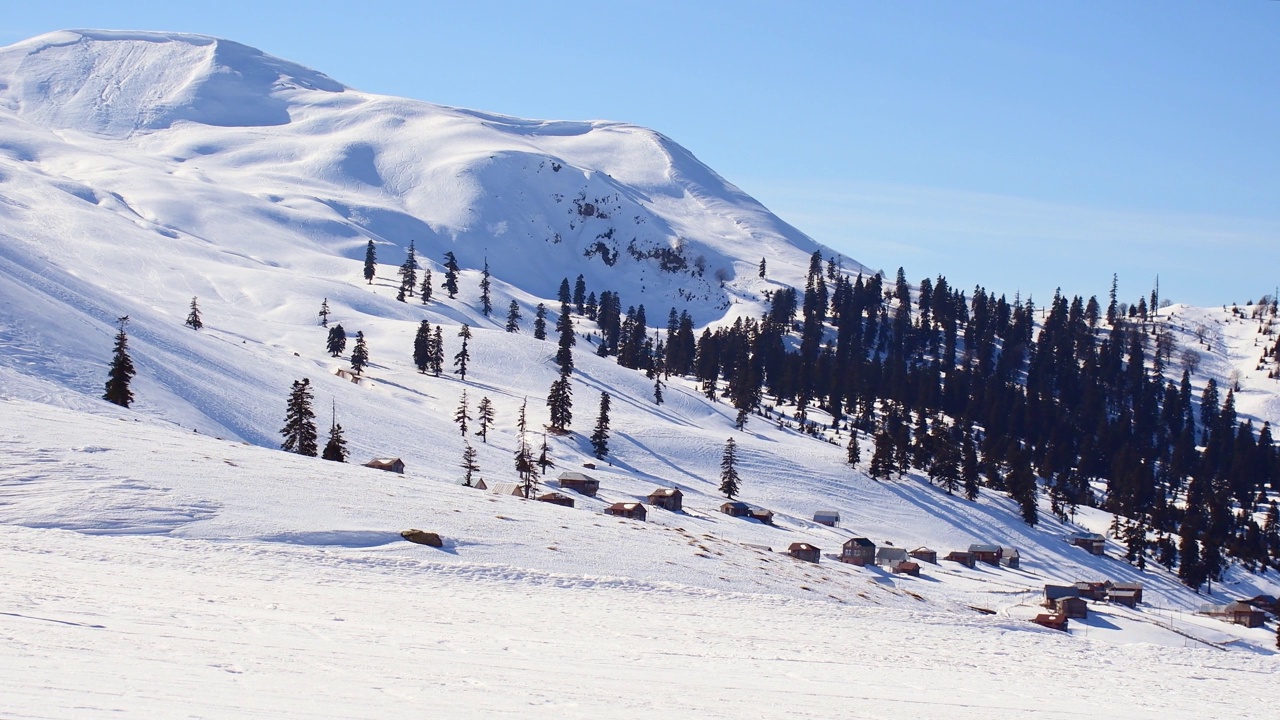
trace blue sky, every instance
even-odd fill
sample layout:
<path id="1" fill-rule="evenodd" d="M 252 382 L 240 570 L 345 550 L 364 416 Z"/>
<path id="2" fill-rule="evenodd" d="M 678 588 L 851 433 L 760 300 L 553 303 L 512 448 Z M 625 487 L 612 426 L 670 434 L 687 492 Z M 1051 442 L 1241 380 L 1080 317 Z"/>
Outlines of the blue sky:
<path id="1" fill-rule="evenodd" d="M 660 2 L 256 2 L 180 3 L 139 0 L 122 5 L 93 2 L 22 3 L 0 18 L 0 45 L 63 27 L 94 27 L 188 31 L 228 37 L 320 70 L 359 89 L 531 117 L 623 120 L 653 127 L 680 142 L 717 171 L 819 241 L 891 274 L 902 264 L 912 280 L 945 273 L 953 285 L 1032 295 L 1042 304 L 1059 285 L 1067 294 L 1104 295 L 1115 271 L 1125 300 L 1146 292 L 1159 274 L 1163 297 L 1205 305 L 1254 300 L 1280 285 L 1280 2 L 1167 0 L 1090 2 L 1034 1 Z"/>

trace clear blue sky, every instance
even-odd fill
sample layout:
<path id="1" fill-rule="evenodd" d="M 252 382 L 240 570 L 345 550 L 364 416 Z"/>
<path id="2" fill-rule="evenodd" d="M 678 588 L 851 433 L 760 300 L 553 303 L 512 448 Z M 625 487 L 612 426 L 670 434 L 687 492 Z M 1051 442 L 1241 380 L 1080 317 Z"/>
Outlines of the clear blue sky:
<path id="1" fill-rule="evenodd" d="M 956 1 L 730 2 L 431 2 L 183 3 L 136 0 L 129 3 L 67 2 L 14 4 L 0 19 L 0 45 L 65 27 L 179 30 L 227 37 L 320 70 L 359 89 L 538 118 L 624 120 L 653 127 L 686 146 L 705 162 L 816 239 L 890 274 L 903 265 L 912 281 L 944 272 L 954 285 L 1033 294 L 1042 304 L 1058 285 L 1069 294 L 1105 294 L 1115 271 L 1127 301 L 1147 291 L 1158 273 L 1164 297 L 1207 305 L 1254 299 L 1280 285 L 1280 2 L 1261 0 Z"/>

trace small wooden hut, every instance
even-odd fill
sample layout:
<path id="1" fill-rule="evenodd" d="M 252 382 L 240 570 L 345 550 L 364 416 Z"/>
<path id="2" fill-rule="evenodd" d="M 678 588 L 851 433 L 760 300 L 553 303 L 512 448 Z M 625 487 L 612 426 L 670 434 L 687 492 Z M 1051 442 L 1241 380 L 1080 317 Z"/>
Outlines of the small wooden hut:
<path id="1" fill-rule="evenodd" d="M 794 558 L 807 562 L 816 563 L 820 561 L 821 552 L 818 548 L 808 543 L 798 542 L 791 544 L 788 549 L 788 553 Z"/>
<path id="2" fill-rule="evenodd" d="M 817 510 L 813 516 L 813 522 L 830 527 L 838 527 L 840 520 L 840 516 L 839 512 L 832 510 Z"/>
<path id="3" fill-rule="evenodd" d="M 642 503 L 634 502 L 618 502 L 606 508 L 606 512 L 611 515 L 641 521 L 645 521 L 647 516 L 647 512 L 645 507 Z"/>
<path id="4" fill-rule="evenodd" d="M 937 552 L 931 549 L 923 546 L 910 551 L 909 554 L 914 559 L 932 564 L 937 564 Z"/>
<path id="5" fill-rule="evenodd" d="M 599 489 L 599 481 L 583 473 L 575 471 L 567 471 L 560 474 L 558 478 L 559 485 L 563 489 L 573 490 L 585 496 L 595 497 Z"/>
<path id="6" fill-rule="evenodd" d="M 561 493 L 555 492 L 550 492 L 539 496 L 536 499 L 541 502 L 545 502 L 571 508 L 575 505 L 574 499 Z"/>
<path id="7" fill-rule="evenodd" d="M 875 560 L 876 552 L 876 545 L 866 537 L 854 537 L 844 543 L 839 560 L 843 562 L 860 566 L 873 565 Z"/>
<path id="8" fill-rule="evenodd" d="M 674 512 L 682 512 L 682 492 L 677 488 L 672 487 L 670 488 L 659 488 L 650 493 L 648 497 L 649 504 Z"/>
<path id="9" fill-rule="evenodd" d="M 404 474 L 405 465 L 401 459 L 397 458 L 375 458 L 363 464 L 367 467 L 400 474 Z"/>

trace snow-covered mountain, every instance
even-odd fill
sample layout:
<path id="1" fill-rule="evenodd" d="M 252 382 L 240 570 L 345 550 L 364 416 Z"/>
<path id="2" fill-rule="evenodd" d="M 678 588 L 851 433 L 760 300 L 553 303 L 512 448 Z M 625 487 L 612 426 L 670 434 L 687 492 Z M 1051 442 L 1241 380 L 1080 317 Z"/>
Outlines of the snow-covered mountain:
<path id="1" fill-rule="evenodd" d="M 653 615 L 669 601 L 694 616 L 726 602 L 760 623 L 794 611 L 793 633 L 830 623 L 843 640 L 861 640 L 827 604 L 862 608 L 878 642 L 915 633 L 900 617 L 931 626 L 915 658 L 948 652 L 947 626 L 965 635 L 960 648 L 984 647 L 1009 633 L 1025 665 L 1043 635 L 1028 622 L 1044 583 L 1085 579 L 1144 580 L 1147 609 L 1106 608 L 1084 624 L 1093 639 L 1168 645 L 1155 654 L 1192 676 L 1274 671 L 1273 656 L 1208 667 L 1188 646 L 1268 652 L 1269 634 L 1186 615 L 1202 600 L 1158 567 L 1144 574 L 1113 557 L 1098 559 L 1062 541 L 1070 527 L 1049 517 L 1028 528 L 1010 499 L 987 492 L 975 504 L 944 494 L 919 477 L 879 484 L 846 464 L 844 448 L 757 418 L 737 433 L 731 407 L 707 400 L 691 382 L 672 377 L 661 406 L 652 401 L 653 381 L 602 357 L 582 335 L 575 353 L 573 434 L 548 440 L 560 470 L 592 460 L 585 437 L 603 391 L 614 398 L 609 462 L 600 462 L 601 495 L 569 509 L 455 487 L 464 441 L 477 446 L 482 476 L 511 481 L 517 409 L 526 401 L 532 426 L 543 425 L 556 345 L 531 337 L 533 307 L 554 302 L 561 279 L 583 276 L 591 292 L 619 292 L 624 306 L 645 304 L 651 327 L 685 309 L 703 326 L 761 314 L 765 290 L 802 285 L 811 255 L 823 249 L 657 132 L 622 123 L 533 121 L 362 93 L 314 71 L 223 39 L 168 33 L 66 31 L 0 48 L 0 439 L 7 462 L 0 474 L 0 526 L 25 583 L 38 583 L 40 559 L 66 540 L 66 529 L 93 535 L 163 535 L 78 548 L 59 571 L 92 583 L 94 557 L 117 552 L 130 585 L 165 587 L 191 561 L 210 575 L 237 577 L 224 592 L 242 598 L 264 591 L 259 576 L 351 584 L 326 600 L 357 605 L 359 593 L 385 593 L 419 572 L 435 575 L 433 591 L 459 594 L 450 611 L 466 612 L 473 578 L 500 583 L 489 601 L 518 602 L 529 587 L 576 590 Z M 1241 412 L 1280 420 L 1274 382 L 1257 365 L 1257 328 L 1230 312 L 1177 306 L 1166 311 L 1181 344 L 1204 348 L 1198 380 L 1239 370 Z M 945 551 L 984 541 L 1022 549 L 1022 569 L 933 566 L 917 579 L 833 563 L 812 567 L 775 552 L 799 541 L 832 553 L 852 535 Z M 310 377 L 324 421 L 334 406 L 358 460 L 395 454 L 408 464 L 404 478 L 276 452 L 288 389 L 300 377 Z M 421 320 L 443 326 L 448 356 L 457 351 L 460 324 L 474 329 L 467 378 L 422 376 L 410 362 L 413 337 Z M 396 301 L 397 269 L 411 241 L 439 284 L 444 252 L 454 252 L 463 268 L 458 298 Z M 722 446 L 730 435 L 739 442 L 744 499 L 777 512 L 774 527 L 721 515 L 717 487 Z M 137 403 L 128 412 L 100 401 L 116 318 L 128 314 Z M 349 362 L 328 355 L 316 315 L 323 298 L 349 334 L 364 332 L 373 362 L 358 385 L 335 374 Z M 602 515 L 607 503 L 641 500 L 658 485 L 682 488 L 686 512 L 653 511 L 644 525 Z M 463 437 L 451 419 L 465 391 L 471 407 L 488 396 L 498 423 L 485 441 Z M 1277 591 L 1275 575 L 1232 574 L 1222 598 Z M 29 657 L 0 655 L 1 697 L 21 691 Z M 439 531 L 449 541 L 442 552 L 394 541 L 408 525 Z M 164 603 L 119 604 L 121 615 L 147 626 Z M 493 317 L 481 313 L 478 283 L 486 261 L 493 278 Z M 1032 696 L 1071 706 L 1048 671 Z M 378 248 L 379 275 L 367 285 L 360 268 L 369 240 Z M 520 334 L 504 332 L 505 308 L 514 299 L 525 314 Z M 247 622 L 237 611 L 188 626 L 202 631 Z M 734 653 L 755 647 L 750 628 L 726 630 Z M 843 526 L 829 529 L 810 520 L 820 507 L 840 511 Z M 207 326 L 198 333 L 182 325 L 194 295 Z M 1111 517 L 1084 507 L 1080 524 L 1104 532 Z M 560 614 L 525 609 L 528 623 L 563 622 Z M 935 679 L 950 693 L 965 685 L 938 666 Z M 812 707 L 839 708 L 847 696 L 826 691 Z M 58 604 L 90 628 L 98 621 L 69 601 Z M 840 646 L 809 647 L 815 659 L 841 656 Z M 1083 663 L 1068 669 L 1101 694 Z M 992 716 L 990 706 L 977 713 L 951 708 L 944 717 Z M 406 631 L 414 648 L 433 640 L 420 629 Z M 4 607 L 36 602 L 18 589 Z M 778 684 L 760 702 L 774 702 L 788 691 Z M 472 679 L 463 672 L 447 688 L 453 693 Z M 375 675 L 395 657 L 361 666 Z M 485 648 L 486 665 L 501 663 L 497 649 Z M 249 702 L 222 715 L 263 710 Z"/>

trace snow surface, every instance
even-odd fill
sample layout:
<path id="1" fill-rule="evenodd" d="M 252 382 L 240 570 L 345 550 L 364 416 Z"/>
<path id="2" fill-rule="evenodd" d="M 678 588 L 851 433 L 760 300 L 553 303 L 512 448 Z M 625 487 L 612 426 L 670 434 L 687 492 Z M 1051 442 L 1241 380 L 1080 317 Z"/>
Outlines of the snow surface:
<path id="1" fill-rule="evenodd" d="M 462 393 L 494 402 L 498 420 L 486 443 L 472 436 L 486 480 L 511 482 L 517 408 L 527 399 L 532 427 L 542 425 L 555 345 L 531 338 L 532 307 L 553 300 L 560 278 L 583 273 L 591 291 L 618 290 L 625 305 L 645 303 L 651 326 L 664 326 L 667 308 L 688 309 L 702 325 L 760 313 L 763 290 L 800 283 L 815 244 L 657 133 L 621 123 L 531 121 L 360 93 L 316 72 L 221 39 L 160 33 L 67 31 L 0 48 L 0 458 L 0 638 L 0 717 L 97 717 L 113 709 L 131 715 L 380 717 L 424 707 L 449 716 L 978 716 L 1253 717 L 1279 694 L 1273 624 L 1252 631 L 1190 614 L 1203 601 L 1158 567 L 1142 573 L 1115 557 L 1096 558 L 1062 541 L 1072 527 L 1048 518 L 1032 529 L 1009 500 L 987 493 L 975 504 L 944 494 L 917 476 L 879 484 L 843 463 L 844 449 L 756 418 L 738 434 L 731 409 L 673 377 L 660 407 L 645 376 L 598 357 L 584 335 L 575 350 L 573 435 L 549 438 L 558 473 L 592 460 L 586 436 L 603 390 L 613 395 L 611 455 L 593 471 L 603 490 L 571 510 L 457 486 L 463 439 L 450 419 Z M 920 579 L 830 562 L 803 564 L 778 551 L 806 541 L 831 554 L 852 535 L 945 552 L 982 541 L 1020 548 L 1023 569 L 926 565 Z M 323 420 L 332 401 L 358 461 L 393 454 L 408 464 L 404 476 L 276 452 L 289 385 L 310 377 Z M 1029 624 L 1044 583 L 1082 580 L 1144 581 L 1146 605 L 1134 610 L 1104 605 L 1066 636 Z M 411 239 L 436 273 L 447 249 L 466 267 L 457 300 L 395 302 L 395 269 Z M 443 325 L 449 357 L 461 322 L 474 328 L 467 379 L 418 375 L 409 358 L 419 320 Z M 348 360 L 328 357 L 315 313 L 324 297 L 350 335 L 363 330 L 374 362 L 358 385 L 334 375 Z M 128 314 L 137 403 L 126 411 L 99 400 L 116 317 Z M 726 437 L 739 442 L 744 500 L 777 512 L 775 527 L 719 514 L 718 461 Z M 686 494 L 684 514 L 652 509 L 645 524 L 606 516 L 602 508 L 674 484 Z M 1255 328 L 1227 324 L 1196 382 L 1252 360 Z M 639 250 L 682 247 L 707 270 L 669 273 L 625 250 L 633 237 Z M 1275 419 L 1275 391 L 1248 366 L 1240 410 Z M 1278 592 L 1280 580 L 1233 571 L 1215 600 Z M 487 257 L 494 277 L 493 319 L 479 312 L 479 268 Z M 447 545 L 437 551 L 398 540 L 409 526 L 442 533 Z M 378 243 L 381 265 L 372 287 L 359 274 L 367 240 Z M 504 308 L 514 298 L 526 313 L 521 334 L 502 332 Z M 191 296 L 199 296 L 207 329 L 197 333 L 182 326 Z M 616 265 L 583 254 L 597 241 L 618 243 Z M 1110 516 L 1084 508 L 1080 524 L 1105 532 Z M 815 509 L 839 510 L 840 529 L 811 522 Z M 761 255 L 769 258 L 768 280 L 754 273 Z M 1176 307 L 1178 317 L 1219 312 Z"/>

